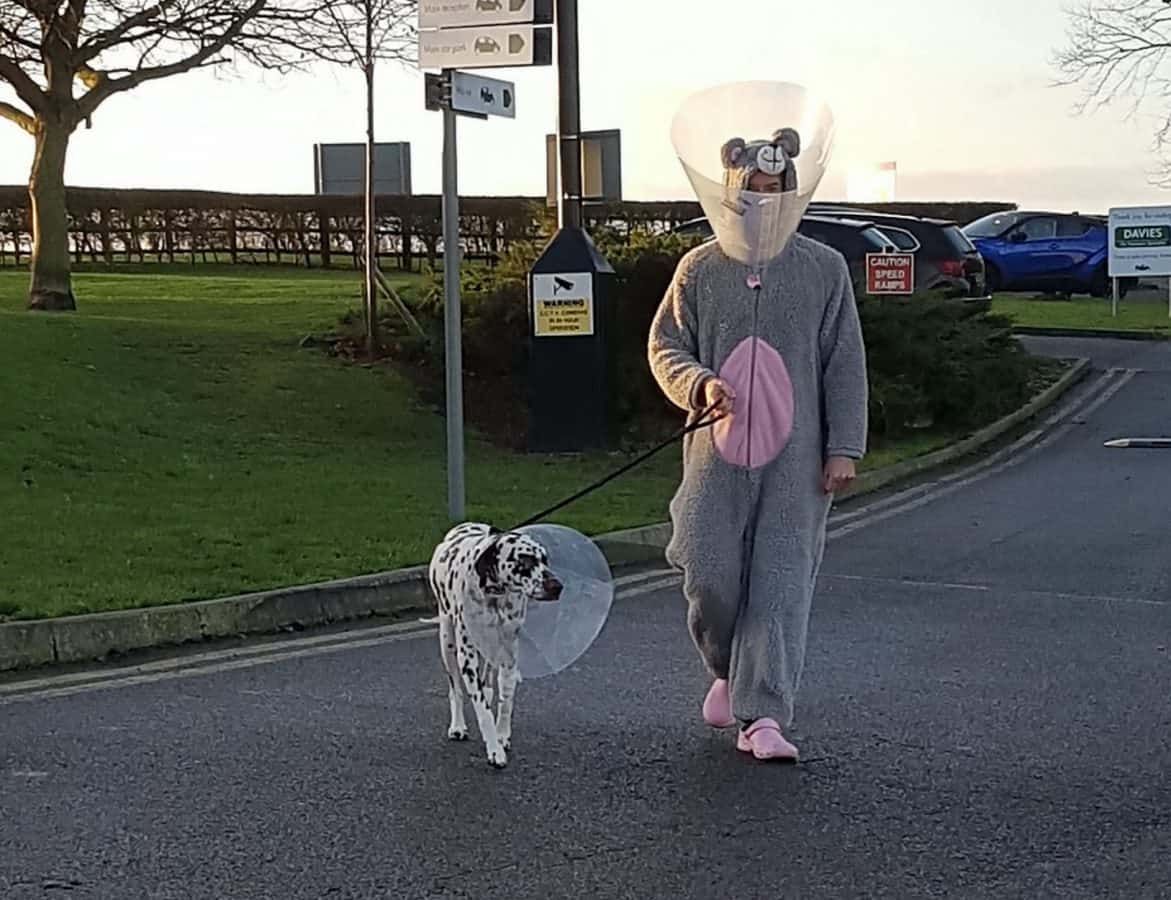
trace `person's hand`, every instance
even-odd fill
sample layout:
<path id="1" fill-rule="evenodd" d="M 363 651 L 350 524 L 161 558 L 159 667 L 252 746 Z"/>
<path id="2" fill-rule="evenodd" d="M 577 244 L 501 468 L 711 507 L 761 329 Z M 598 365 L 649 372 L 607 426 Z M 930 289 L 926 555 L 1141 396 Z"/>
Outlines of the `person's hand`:
<path id="1" fill-rule="evenodd" d="M 717 377 L 711 377 L 705 384 L 703 389 L 704 399 L 704 408 L 723 416 L 730 415 L 733 411 L 736 397 L 735 392 L 728 383 Z"/>
<path id="2" fill-rule="evenodd" d="M 832 494 L 846 487 L 856 479 L 856 472 L 854 460 L 846 457 L 830 457 L 827 461 L 824 468 L 823 487 L 827 494 Z"/>

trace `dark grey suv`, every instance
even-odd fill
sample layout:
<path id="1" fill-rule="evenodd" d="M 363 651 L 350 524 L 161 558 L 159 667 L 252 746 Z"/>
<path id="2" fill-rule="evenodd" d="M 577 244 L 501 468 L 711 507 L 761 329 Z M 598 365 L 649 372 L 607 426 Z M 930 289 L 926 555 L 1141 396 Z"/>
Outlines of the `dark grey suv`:
<path id="1" fill-rule="evenodd" d="M 915 258 L 915 286 L 917 291 L 939 291 L 947 295 L 973 298 L 988 296 L 984 259 L 957 223 L 946 220 L 892 214 L 828 204 L 810 204 L 809 212 L 824 217 L 859 219 L 874 223 L 903 252 L 913 253 Z"/>

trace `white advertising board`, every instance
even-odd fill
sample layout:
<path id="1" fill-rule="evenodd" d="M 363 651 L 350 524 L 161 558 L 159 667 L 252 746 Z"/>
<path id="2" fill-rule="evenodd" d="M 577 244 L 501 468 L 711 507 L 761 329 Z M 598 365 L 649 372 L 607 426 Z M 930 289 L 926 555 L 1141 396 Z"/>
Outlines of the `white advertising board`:
<path id="1" fill-rule="evenodd" d="M 1110 210 L 1108 230 L 1108 273 L 1111 278 L 1132 277 L 1155 277 L 1171 275 L 1171 206 L 1114 208 Z"/>

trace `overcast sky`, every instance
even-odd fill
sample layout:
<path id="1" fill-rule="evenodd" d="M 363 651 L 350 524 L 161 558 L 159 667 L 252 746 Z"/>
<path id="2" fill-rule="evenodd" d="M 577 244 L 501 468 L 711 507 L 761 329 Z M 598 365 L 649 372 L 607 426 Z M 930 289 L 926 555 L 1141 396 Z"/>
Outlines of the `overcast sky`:
<path id="1" fill-rule="evenodd" d="M 1150 185 L 1152 121 L 1125 121 L 1122 107 L 1079 118 L 1073 110 L 1079 91 L 1054 88 L 1050 56 L 1064 41 L 1064 0 L 832 0 L 775 0 L 736 7 L 705 0 L 580 0 L 583 124 L 586 129 L 619 128 L 623 134 L 625 192 L 628 199 L 688 198 L 691 192 L 673 155 L 667 127 L 678 103 L 690 92 L 719 82 L 759 78 L 797 81 L 827 96 L 838 122 L 838 148 L 818 198 L 843 198 L 849 169 L 894 159 L 899 167 L 899 199 L 1003 200 L 1038 207 L 1102 211 L 1112 205 L 1171 202 L 1171 194 Z M 361 74 L 324 67 L 287 79 L 250 71 L 182 75 L 111 100 L 95 117 L 93 131 L 78 131 L 66 172 L 70 183 L 99 186 L 194 188 L 260 192 L 312 192 L 312 145 L 316 142 L 361 141 L 364 124 Z M 556 124 L 554 69 L 487 72 L 518 82 L 518 118 L 514 121 L 460 121 L 461 191 L 466 194 L 544 194 L 543 136 Z M 387 66 L 378 79 L 378 138 L 411 141 L 416 192 L 439 190 L 441 117 L 423 110 L 421 73 Z M 0 120 L 0 184 L 25 182 L 31 158 L 31 138 Z"/>

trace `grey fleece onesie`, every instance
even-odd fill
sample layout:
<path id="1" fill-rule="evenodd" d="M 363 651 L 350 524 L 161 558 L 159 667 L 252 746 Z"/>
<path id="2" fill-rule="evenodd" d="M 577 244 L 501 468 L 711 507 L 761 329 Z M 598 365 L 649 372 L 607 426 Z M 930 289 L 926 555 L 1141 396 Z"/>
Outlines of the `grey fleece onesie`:
<path id="1" fill-rule="evenodd" d="M 712 676 L 729 679 L 733 713 L 740 720 L 774 717 L 784 729 L 791 724 L 803 666 L 811 601 L 823 553 L 830 498 L 823 490 L 823 464 L 830 455 L 860 459 L 866 450 L 868 389 L 864 346 L 850 276 L 841 254 L 795 233 L 780 256 L 760 270 L 729 259 L 714 240 L 694 250 L 681 261 L 651 327 L 647 351 L 652 372 L 667 397 L 695 421 L 701 411 L 703 383 L 717 372 L 736 392 L 735 413 L 716 427 L 692 433 L 685 439 L 683 480 L 670 506 L 674 534 L 667 548 L 667 562 L 683 571 L 690 633 Z"/>

